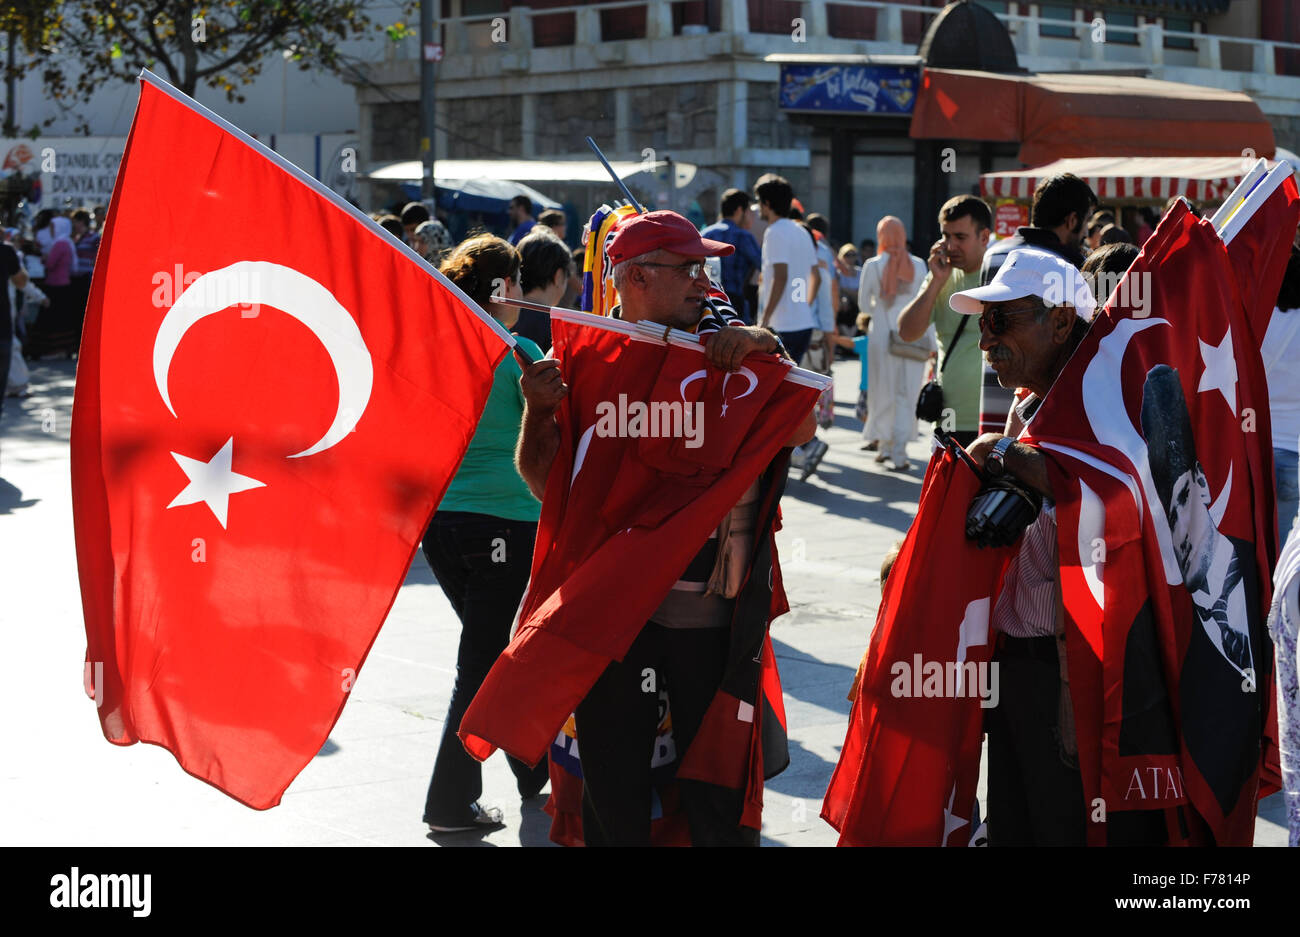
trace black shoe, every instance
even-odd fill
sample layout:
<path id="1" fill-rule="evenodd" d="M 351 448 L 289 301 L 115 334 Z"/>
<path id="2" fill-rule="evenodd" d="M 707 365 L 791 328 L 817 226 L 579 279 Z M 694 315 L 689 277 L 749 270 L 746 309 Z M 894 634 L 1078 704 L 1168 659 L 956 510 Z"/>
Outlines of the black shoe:
<path id="1" fill-rule="evenodd" d="M 806 481 L 817 469 L 823 457 L 829 449 L 829 445 L 822 440 L 814 438 L 808 445 L 810 450 L 806 454 L 801 481 Z"/>
<path id="2" fill-rule="evenodd" d="M 485 808 L 476 802 L 469 807 L 469 816 L 458 822 L 448 823 L 426 821 L 431 832 L 438 833 L 450 833 L 474 830 L 485 830 L 504 826 L 502 810 L 495 807 Z"/>

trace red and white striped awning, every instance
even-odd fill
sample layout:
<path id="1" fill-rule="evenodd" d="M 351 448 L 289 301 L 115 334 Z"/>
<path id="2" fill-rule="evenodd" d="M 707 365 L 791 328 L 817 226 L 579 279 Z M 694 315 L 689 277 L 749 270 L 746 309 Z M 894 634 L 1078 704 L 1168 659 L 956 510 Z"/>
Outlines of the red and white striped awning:
<path id="1" fill-rule="evenodd" d="M 988 199 L 1011 198 L 1029 201 L 1039 180 L 1060 173 L 1071 173 L 1087 182 L 1102 202 L 1109 200 L 1140 200 L 1163 201 L 1173 196 L 1183 195 L 1198 205 L 1217 202 L 1226 197 L 1254 162 L 1254 157 L 1224 157 L 1096 157 L 1063 159 L 1035 168 L 1017 171 L 987 173 L 981 176 L 981 194 Z"/>

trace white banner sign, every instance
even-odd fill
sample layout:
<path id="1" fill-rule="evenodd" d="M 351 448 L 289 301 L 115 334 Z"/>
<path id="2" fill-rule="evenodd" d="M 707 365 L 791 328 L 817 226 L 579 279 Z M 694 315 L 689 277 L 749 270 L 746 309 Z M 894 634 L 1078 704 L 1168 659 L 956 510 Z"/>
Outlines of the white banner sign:
<path id="1" fill-rule="evenodd" d="M 0 177 L 7 178 L 16 175 L 33 181 L 39 176 L 39 184 L 31 190 L 29 201 L 41 208 L 89 207 L 108 204 L 126 141 L 125 137 L 40 137 L 35 140 L 23 139 L 7 139 L 0 142 Z"/>

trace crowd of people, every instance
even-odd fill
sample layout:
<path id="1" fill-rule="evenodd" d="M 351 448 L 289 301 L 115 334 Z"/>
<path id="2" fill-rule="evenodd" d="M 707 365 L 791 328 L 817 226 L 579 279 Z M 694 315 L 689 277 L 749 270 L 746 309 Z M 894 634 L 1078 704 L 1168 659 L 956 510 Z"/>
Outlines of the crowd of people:
<path id="1" fill-rule="evenodd" d="M 1066 174 L 1043 179 L 1034 192 L 1027 227 L 994 241 L 991 208 L 974 194 L 949 198 L 937 215 L 941 236 L 922 258 L 913 251 L 904 223 L 893 215 L 878 219 L 872 239 L 835 246 L 826 216 L 806 212 L 789 181 L 769 172 L 748 191 L 729 189 L 720 198 L 718 221 L 700 231 L 672 212 L 653 212 L 623 223 L 605 247 L 621 302 L 613 314 L 697 331 L 712 363 L 729 369 L 749 352 L 769 352 L 828 375 L 838 355 L 858 358 L 861 447 L 890 472 L 912 471 L 907 449 L 918 437 L 918 394 L 939 398 L 935 424 L 983 466 L 1015 475 L 1047 495 L 1041 452 L 1017 439 L 1107 297 L 1102 287 L 1127 271 L 1157 219 L 1139 216 L 1143 228 L 1131 237 L 1082 180 Z M 541 211 L 523 195 L 511 203 L 509 238 L 479 232 L 458 244 L 423 202 L 371 216 L 510 330 L 534 365 L 505 356 L 465 458 L 423 536 L 423 554 L 462 625 L 456 679 L 424 809 L 424 822 L 439 835 L 501 825 L 502 810 L 481 804 L 482 770 L 457 737 L 462 718 L 509 636 L 528 579 L 547 472 L 556 452 L 555 414 L 566 392 L 562 363 L 550 358 L 551 326 L 547 313 L 492 298 L 576 309 L 582 296 L 583 250 L 566 246 L 564 213 Z M 658 714 L 635 689 L 646 665 L 674 675 L 674 730 L 684 750 L 722 679 L 737 594 L 713 591 L 715 577 L 749 573 L 722 569 L 725 537 L 753 529 L 759 492 L 756 486 L 737 503 L 664 600 L 624 661 L 614 663 L 576 710 L 585 777 L 583 823 L 588 843 L 649 843 L 649 757 Z M 1063 667 L 1052 595 L 1060 589 L 1054 517 L 1046 509 L 1029 528 L 992 618 L 1003 668 L 1003 699 L 1017 698 L 1026 719 L 1001 710 L 989 719 L 989 810 L 998 817 L 991 844 L 1082 842 L 1079 769 L 1062 746 L 1070 729 L 1059 705 Z M 100 210 L 38 215 L 29 241 L 10 231 L 0 254 L 3 275 L 9 394 L 24 393 L 25 357 L 76 350 L 98 242 Z M 1270 396 L 1280 539 L 1288 538 L 1300 500 L 1300 372 L 1287 364 L 1300 358 L 1300 250 L 1297 246 L 1261 348 Z M 756 844 L 756 832 L 741 828 L 742 803 L 701 786 L 682 791 L 693 842 Z M 820 406 L 789 440 L 791 466 L 804 480 L 814 474 L 830 447 L 815 425 L 829 426 L 833 405 Z M 521 798 L 537 797 L 548 783 L 547 762 L 534 766 L 509 758 Z M 1080 284 L 1061 301 L 1045 289 L 1054 280 Z M 1149 831 L 1135 829 L 1132 842 L 1151 842 Z M 726 300 L 706 305 L 711 290 Z"/>
<path id="2" fill-rule="evenodd" d="M 0 382 L 6 397 L 27 396 L 28 370 L 27 361 L 52 354 L 75 355 L 80 345 L 81 328 L 100 239 L 99 227 L 104 215 L 103 207 L 87 207 L 62 213 L 47 209 L 36 214 L 29 232 L 5 227 L 0 245 L 0 274 L 6 278 L 6 289 L 0 293 L 0 350 Z"/>
<path id="3" fill-rule="evenodd" d="M 917 399 L 928 379 L 936 383 L 943 402 L 935 426 L 966 447 L 977 464 L 1014 475 L 1030 486 L 1046 487 L 1041 452 L 1016 440 L 1107 298 L 1107 290 L 1131 265 L 1139 249 L 1083 181 L 1065 174 L 1043 180 L 1034 193 L 1028 225 L 995 242 L 989 205 L 971 194 L 949 199 L 939 211 L 940 237 L 924 259 L 913 254 L 901 219 L 879 218 L 873 241 L 834 246 L 825 217 L 805 213 L 788 180 L 768 173 L 748 192 L 732 188 L 722 195 L 718 221 L 701 232 L 669 232 L 676 224 L 644 216 L 615 234 L 607 249 L 626 314 L 695 329 L 713 346 L 723 333 L 736 333 L 749 350 L 771 351 L 826 373 L 839 352 L 861 360 L 862 446 L 891 471 L 909 471 L 907 445 L 918 438 Z M 528 579 L 488 561 L 494 541 L 529 558 L 545 476 L 554 452 L 554 414 L 564 396 L 563 363 L 542 356 L 551 343 L 547 314 L 481 302 L 523 341 L 538 363 L 526 368 L 507 357 L 466 462 L 425 537 L 425 552 L 464 626 L 457 679 L 424 819 L 438 833 L 500 824 L 501 810 L 479 805 L 480 776 L 455 737 L 460 718 L 495 656 L 506 647 L 512 618 Z M 1053 515 L 1046 509 L 1029 529 L 993 616 L 1005 698 L 1017 698 L 1019 711 L 990 717 L 990 809 L 1000 818 L 991 844 L 1082 843 L 1079 768 L 1062 746 L 1070 728 L 1060 714 L 1063 664 L 1051 594 L 1060 588 Z M 731 605 L 702 588 L 719 555 L 716 535 L 702 549 L 635 644 L 632 663 L 613 664 L 577 710 L 577 730 L 585 733 L 583 822 L 590 843 L 649 843 L 647 739 L 653 739 L 654 710 L 642 712 L 630 689 L 645 664 L 680 673 L 684 743 L 690 742 L 692 707 L 718 689 Z M 477 299 L 494 276 L 507 280 L 506 293 L 549 306 L 576 307 L 582 269 L 545 221 L 519 205 L 510 241 L 479 235 L 442 256 L 442 272 Z M 1272 401 L 1279 530 L 1285 539 L 1296 514 L 1296 453 L 1300 439 L 1300 377 L 1281 364 L 1300 355 L 1300 248 L 1296 249 L 1262 351 Z M 692 840 L 701 843 L 751 843 L 735 801 L 707 797 L 688 806 Z M 791 465 L 805 478 L 814 473 L 828 446 L 811 425 L 791 439 Z M 511 760 L 521 796 L 539 793 L 547 778 Z M 1138 822 L 1113 841 L 1159 843 L 1159 831 Z M 725 293 L 730 309 L 699 306 L 710 285 Z M 752 506 L 742 499 L 728 518 L 741 519 Z M 1072 283 L 1063 302 L 1047 286 Z M 663 232 L 636 235 L 653 221 Z M 1022 779 L 1036 778 L 1031 797 Z"/>

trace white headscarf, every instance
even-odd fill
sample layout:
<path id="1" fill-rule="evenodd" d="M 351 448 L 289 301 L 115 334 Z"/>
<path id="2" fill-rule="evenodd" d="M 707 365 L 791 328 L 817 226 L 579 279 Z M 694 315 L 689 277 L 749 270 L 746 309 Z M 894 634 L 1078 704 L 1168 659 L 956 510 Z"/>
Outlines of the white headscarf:
<path id="1" fill-rule="evenodd" d="M 37 242 L 41 246 L 43 258 L 47 259 L 55 243 L 61 240 L 67 240 L 70 249 L 75 252 L 75 245 L 71 239 L 72 225 L 71 220 L 64 216 L 54 216 L 48 227 L 37 233 Z M 41 238 L 41 234 L 46 234 L 45 239 Z"/>

